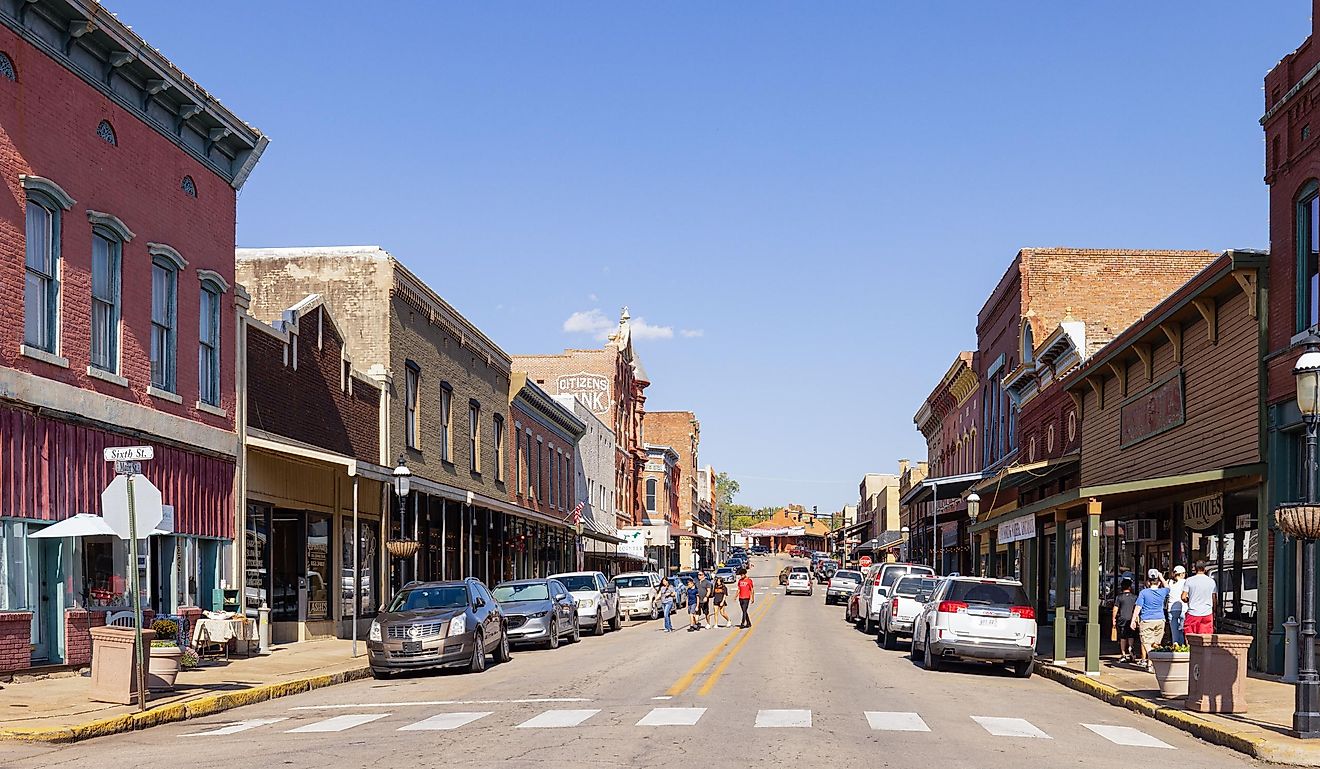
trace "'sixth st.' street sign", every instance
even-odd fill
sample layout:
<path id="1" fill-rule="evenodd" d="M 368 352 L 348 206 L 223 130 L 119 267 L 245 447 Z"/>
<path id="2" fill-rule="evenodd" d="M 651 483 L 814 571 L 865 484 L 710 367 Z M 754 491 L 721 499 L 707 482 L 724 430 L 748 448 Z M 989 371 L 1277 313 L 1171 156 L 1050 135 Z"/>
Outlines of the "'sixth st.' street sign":
<path id="1" fill-rule="evenodd" d="M 125 461 L 146 461 L 154 458 L 154 449 L 150 446 L 135 446 L 131 447 L 108 447 L 103 450 L 104 461 L 110 462 Z"/>

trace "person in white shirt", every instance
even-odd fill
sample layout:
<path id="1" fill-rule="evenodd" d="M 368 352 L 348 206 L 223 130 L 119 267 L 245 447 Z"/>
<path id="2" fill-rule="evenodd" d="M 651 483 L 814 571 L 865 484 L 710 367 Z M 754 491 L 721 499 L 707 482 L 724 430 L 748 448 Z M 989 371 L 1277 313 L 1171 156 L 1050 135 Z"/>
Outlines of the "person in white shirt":
<path id="1" fill-rule="evenodd" d="M 1184 624 L 1185 604 L 1182 597 L 1186 581 L 1186 570 L 1184 566 L 1178 565 L 1173 568 L 1173 578 L 1167 583 L 1169 594 L 1167 609 L 1173 643 L 1178 644 L 1185 644 Z"/>
<path id="2" fill-rule="evenodd" d="M 1184 583 L 1182 599 L 1186 606 L 1184 618 L 1184 634 L 1214 634 L 1214 612 L 1217 601 L 1217 585 L 1214 579 L 1206 574 L 1207 566 L 1204 560 L 1196 562 L 1196 574 Z"/>

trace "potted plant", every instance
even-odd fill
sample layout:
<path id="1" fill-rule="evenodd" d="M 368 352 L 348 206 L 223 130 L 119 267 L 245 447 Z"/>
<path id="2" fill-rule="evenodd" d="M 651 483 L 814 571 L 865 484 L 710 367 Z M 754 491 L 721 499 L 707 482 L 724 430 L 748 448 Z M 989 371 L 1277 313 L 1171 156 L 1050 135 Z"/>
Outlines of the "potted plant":
<path id="1" fill-rule="evenodd" d="M 1153 647 L 1148 655 L 1162 696 L 1168 698 L 1182 698 L 1188 694 L 1188 688 L 1190 665 L 1190 647 L 1186 644 L 1167 644 Z"/>
<path id="2" fill-rule="evenodd" d="M 151 624 L 158 640 L 153 640 L 150 650 L 147 681 L 149 690 L 172 690 L 180 669 L 183 651 L 178 644 L 178 624 L 170 620 L 158 619 Z"/>

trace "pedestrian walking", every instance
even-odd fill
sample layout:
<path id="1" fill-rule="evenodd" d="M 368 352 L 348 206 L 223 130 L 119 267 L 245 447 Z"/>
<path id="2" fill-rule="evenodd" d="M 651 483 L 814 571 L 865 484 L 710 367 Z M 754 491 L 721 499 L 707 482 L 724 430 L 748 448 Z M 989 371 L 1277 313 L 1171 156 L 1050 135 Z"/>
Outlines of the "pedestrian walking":
<path id="1" fill-rule="evenodd" d="M 1184 624 L 1186 604 L 1183 598 L 1183 594 L 1187 580 L 1185 566 L 1178 565 L 1173 568 L 1173 577 L 1167 584 L 1169 591 L 1167 611 L 1171 637 L 1174 644 L 1185 644 Z"/>
<path id="2" fill-rule="evenodd" d="M 700 604 L 700 623 L 706 627 L 710 627 L 710 609 L 711 583 L 705 571 L 701 569 L 698 573 L 698 597 Z"/>
<path id="3" fill-rule="evenodd" d="M 739 577 L 737 584 L 738 597 L 742 614 L 739 627 L 745 629 L 751 627 L 750 614 L 750 606 L 754 601 L 754 585 L 752 579 L 748 576 L 746 568 L 740 568 L 737 573 Z"/>
<path id="4" fill-rule="evenodd" d="M 1139 636 L 1137 632 L 1132 626 L 1132 620 L 1137 602 L 1137 597 L 1132 590 L 1132 580 L 1124 579 L 1121 584 L 1121 591 L 1114 601 L 1112 624 L 1119 643 L 1121 663 L 1133 662 L 1136 658 L 1134 654 L 1134 640 L 1138 644 L 1137 648 L 1139 652 Z"/>
<path id="5" fill-rule="evenodd" d="M 1184 634 L 1214 634 L 1214 613 L 1217 603 L 1217 585 L 1214 579 L 1207 574 L 1207 565 L 1203 559 L 1195 563 L 1196 574 L 1185 581 L 1181 598 L 1186 605 L 1184 621 Z"/>
<path id="6" fill-rule="evenodd" d="M 699 622 L 700 605 L 698 599 L 698 590 L 696 582 L 690 577 L 687 580 L 687 599 L 689 614 L 689 625 L 688 632 L 693 632 L 701 629 Z"/>
<path id="7" fill-rule="evenodd" d="M 716 627 L 731 628 L 731 623 L 726 606 L 726 600 L 728 593 L 727 585 L 720 579 L 715 579 L 712 586 L 712 612 L 711 617 Z M 722 616 L 723 624 L 719 621 Z"/>
<path id="8" fill-rule="evenodd" d="M 662 578 L 658 591 L 658 598 L 662 606 L 664 621 L 664 632 L 668 633 L 673 631 L 671 616 L 677 600 L 677 593 L 667 578 Z"/>
<path id="9" fill-rule="evenodd" d="M 1168 597 L 1168 588 L 1163 586 L 1163 577 L 1157 569 L 1150 569 L 1147 574 L 1147 584 L 1137 597 L 1137 606 L 1131 626 L 1139 631 L 1142 651 L 1145 658 L 1142 663 L 1150 670 L 1149 652 L 1163 641 L 1165 626 L 1165 608 Z"/>

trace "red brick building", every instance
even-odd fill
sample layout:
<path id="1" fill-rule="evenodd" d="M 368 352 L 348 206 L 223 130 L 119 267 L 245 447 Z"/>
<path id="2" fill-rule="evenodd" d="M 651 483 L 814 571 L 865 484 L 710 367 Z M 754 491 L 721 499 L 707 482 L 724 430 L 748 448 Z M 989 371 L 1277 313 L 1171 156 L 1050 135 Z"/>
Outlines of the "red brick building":
<path id="1" fill-rule="evenodd" d="M 523 372 L 514 371 L 509 398 L 509 419 L 512 429 L 510 475 L 510 500 L 519 506 L 565 525 L 571 525 L 577 500 L 576 478 L 577 444 L 587 427 L 573 412 L 543 390 Z M 527 578 L 579 567 L 576 533 L 528 520 L 518 535 L 519 551 L 507 555 L 500 579 Z"/>
<path id="2" fill-rule="evenodd" d="M 225 108 L 101 5 L 91 0 L 37 0 L 0 15 L 0 179 L 8 193 L 0 205 L 0 295 L 12 321 L 0 329 L 0 570 L 0 624 L 20 640 L 0 640 L 10 651 L 2 668 L 22 667 L 24 647 L 31 661 L 46 664 L 83 662 L 86 628 L 126 605 L 127 547 L 114 537 L 33 538 L 41 528 L 81 512 L 100 513 L 99 495 L 112 478 L 102 447 L 149 444 L 157 456 L 143 468 L 174 513 L 171 531 L 149 538 L 144 600 L 160 612 L 209 602 L 212 589 L 232 574 L 235 466 L 235 339 L 237 294 L 232 288 L 235 198 L 267 144 L 267 138 Z"/>
<path id="3" fill-rule="evenodd" d="M 942 573 L 970 570 L 966 507 L 960 493 L 977 477 L 980 465 L 980 446 L 978 424 L 980 387 L 974 366 L 974 353 L 966 351 L 959 354 L 913 418 L 928 443 L 927 475 L 918 483 L 910 484 L 901 497 L 900 524 L 908 529 L 907 559 L 941 566 Z"/>
<path id="4" fill-rule="evenodd" d="M 643 437 L 647 444 L 671 447 L 678 456 L 680 482 L 675 491 L 677 502 L 678 550 L 680 561 L 685 564 L 693 563 L 694 554 L 699 556 L 701 565 L 714 564 L 714 524 L 711 508 L 702 506 L 699 470 L 700 423 L 692 411 L 654 411 L 645 413 L 643 424 Z"/>

